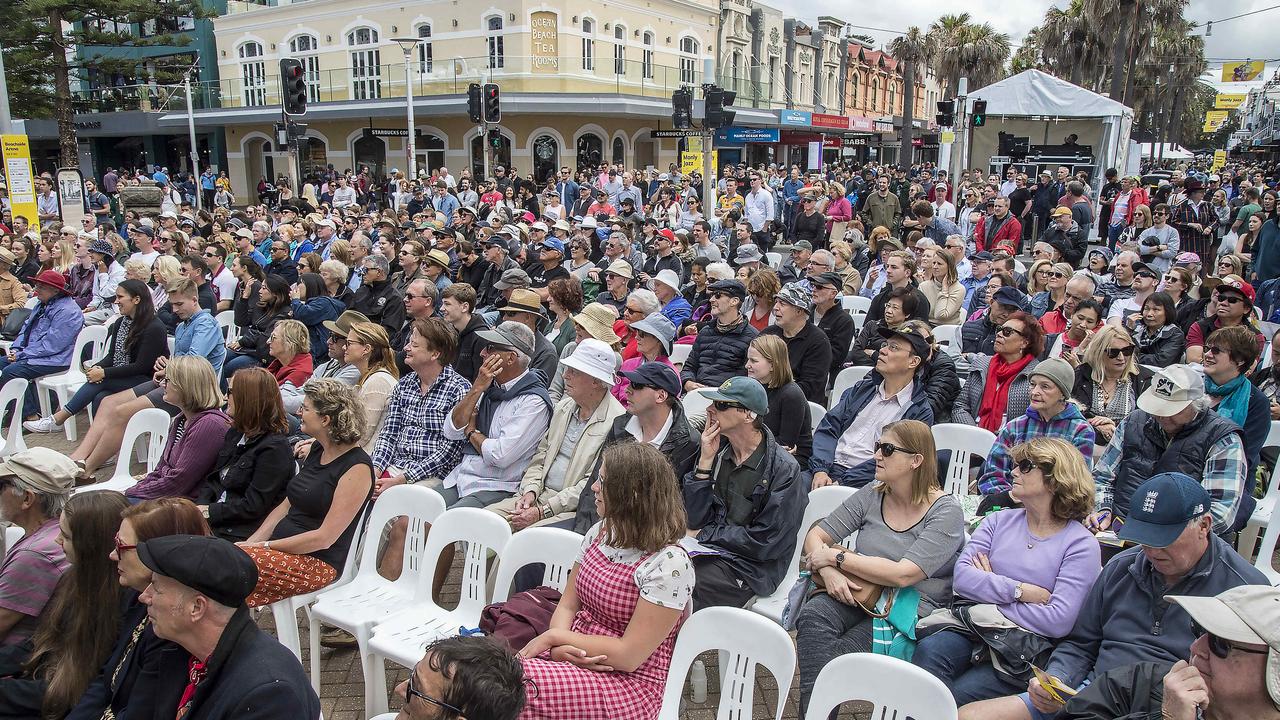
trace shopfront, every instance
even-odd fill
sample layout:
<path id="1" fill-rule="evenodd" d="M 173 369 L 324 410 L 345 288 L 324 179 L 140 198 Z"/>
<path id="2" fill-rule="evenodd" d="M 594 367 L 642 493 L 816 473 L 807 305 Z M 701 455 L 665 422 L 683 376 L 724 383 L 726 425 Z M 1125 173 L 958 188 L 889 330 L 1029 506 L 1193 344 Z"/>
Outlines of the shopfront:
<path id="1" fill-rule="evenodd" d="M 776 128 L 761 128 L 733 126 L 717 130 L 714 139 L 714 147 L 718 152 L 721 166 L 732 163 L 744 163 L 752 167 L 776 162 L 778 144 L 780 140 L 780 130 Z"/>

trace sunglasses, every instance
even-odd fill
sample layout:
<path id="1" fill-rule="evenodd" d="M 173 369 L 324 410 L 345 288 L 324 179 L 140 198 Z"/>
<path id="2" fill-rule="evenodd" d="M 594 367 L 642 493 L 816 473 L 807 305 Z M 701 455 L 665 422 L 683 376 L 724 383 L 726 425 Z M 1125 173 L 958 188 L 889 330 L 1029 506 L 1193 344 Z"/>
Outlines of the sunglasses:
<path id="1" fill-rule="evenodd" d="M 1206 636 L 1209 648 L 1213 654 L 1221 659 L 1226 659 L 1233 650 L 1253 654 L 1266 654 L 1270 651 L 1243 647 L 1209 632 L 1197 622 L 1192 619 L 1191 628 L 1194 637 Z"/>
<path id="2" fill-rule="evenodd" d="M 920 454 L 913 450 L 887 442 L 876 442 L 874 445 L 874 451 L 886 458 L 890 457 L 896 452 L 902 452 L 908 454 Z"/>
<path id="3" fill-rule="evenodd" d="M 1232 305 L 1241 303 L 1245 300 L 1239 296 L 1231 295 L 1223 296 L 1218 294 L 1215 298 L 1217 302 L 1224 302 Z"/>
<path id="4" fill-rule="evenodd" d="M 1051 276 L 1056 279 L 1068 279 L 1069 275 L 1059 272 L 1051 272 Z"/>
<path id="5" fill-rule="evenodd" d="M 713 401 L 713 407 L 719 412 L 723 412 L 735 409 L 746 409 L 742 404 L 725 401 Z"/>
<path id="6" fill-rule="evenodd" d="M 1141 271 L 1137 273 L 1136 272 L 1135 277 L 1143 277 L 1154 280 L 1158 279 L 1157 275 L 1153 273 Z"/>
<path id="7" fill-rule="evenodd" d="M 1234 267 L 1233 263 L 1227 261 L 1217 263 L 1217 267 L 1221 268 L 1225 267 L 1228 268 L 1232 268 Z"/>
<path id="8" fill-rule="evenodd" d="M 1010 326 L 1001 326 L 997 331 L 1002 337 L 1010 337 L 1016 334 L 1025 337 L 1025 333 Z"/>
<path id="9" fill-rule="evenodd" d="M 1105 351 L 1108 358 L 1112 359 L 1116 359 L 1123 355 L 1126 357 L 1131 357 L 1135 351 L 1135 345 L 1130 345 L 1122 348 L 1109 348 Z"/>
<path id="10" fill-rule="evenodd" d="M 407 695 L 409 700 L 415 697 L 431 705 L 437 706 L 446 710 L 459 716 L 463 716 L 466 714 L 461 709 L 424 693 L 414 687 L 416 672 L 416 667 L 410 674 L 407 680 Z"/>
<path id="11" fill-rule="evenodd" d="M 1165 283 L 1175 283 L 1181 280 L 1176 276 L 1171 275 L 1167 275 L 1163 277 Z"/>
<path id="12" fill-rule="evenodd" d="M 1046 463 L 1038 463 L 1028 458 L 1017 462 L 1014 466 L 1022 475 L 1026 475 L 1038 468 L 1046 475 L 1050 475 L 1053 469 L 1053 465 Z"/>
<path id="13" fill-rule="evenodd" d="M 1204 348 L 1204 354 L 1210 354 L 1219 355 L 1228 354 L 1229 351 L 1225 348 L 1219 345 L 1206 345 Z"/>
<path id="14" fill-rule="evenodd" d="M 654 389 L 656 386 L 635 382 L 631 382 L 628 387 L 635 392 L 639 392 L 643 390 L 650 389 Z"/>

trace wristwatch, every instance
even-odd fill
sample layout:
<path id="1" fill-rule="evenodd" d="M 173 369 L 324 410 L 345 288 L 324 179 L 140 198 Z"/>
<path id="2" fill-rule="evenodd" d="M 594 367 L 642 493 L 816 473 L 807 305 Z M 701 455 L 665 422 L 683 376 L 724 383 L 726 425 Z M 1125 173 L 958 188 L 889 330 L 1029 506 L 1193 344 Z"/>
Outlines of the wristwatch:
<path id="1" fill-rule="evenodd" d="M 840 570 L 843 563 L 846 555 L 846 550 L 842 550 L 837 553 L 835 560 L 835 567 Z"/>
<path id="2" fill-rule="evenodd" d="M 1023 584 L 1020 582 L 1015 585 L 1014 593 L 1013 596 L 1015 601 L 1021 601 L 1023 594 Z"/>

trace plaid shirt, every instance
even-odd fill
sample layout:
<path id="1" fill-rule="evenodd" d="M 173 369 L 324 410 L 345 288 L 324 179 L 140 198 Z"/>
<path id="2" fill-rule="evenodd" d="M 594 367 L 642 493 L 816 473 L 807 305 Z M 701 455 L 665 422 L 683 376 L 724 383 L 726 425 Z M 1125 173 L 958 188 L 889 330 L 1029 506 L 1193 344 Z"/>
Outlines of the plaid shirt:
<path id="1" fill-rule="evenodd" d="M 1026 415 L 1008 421 L 1000 430 L 978 481 L 979 492 L 985 495 L 1009 490 L 1012 484 L 1011 475 L 1014 464 L 1010 452 L 1012 448 L 1035 437 L 1055 437 L 1074 445 L 1083 455 L 1087 465 L 1091 463 L 1095 445 L 1095 433 L 1074 402 L 1069 402 L 1064 410 L 1047 422 L 1043 420 L 1034 408 L 1028 408 Z"/>
<path id="2" fill-rule="evenodd" d="M 1214 520 L 1214 532 L 1222 534 L 1234 526 L 1240 496 L 1246 480 L 1248 462 L 1241 437 L 1233 433 L 1211 446 L 1206 458 L 1201 483 L 1211 497 L 1211 514 Z M 1116 472 L 1122 460 L 1122 446 L 1127 418 L 1122 420 L 1113 433 L 1112 440 L 1095 464 L 1093 470 L 1095 479 L 1097 508 L 1111 510 L 1113 505 L 1113 491 Z"/>
<path id="3" fill-rule="evenodd" d="M 373 455 L 373 463 L 379 472 L 393 466 L 400 469 L 411 484 L 430 478 L 443 478 L 461 461 L 464 441 L 446 439 L 443 429 L 449 415 L 470 389 L 470 383 L 447 365 L 425 395 L 421 391 L 421 381 L 413 371 L 399 380 L 388 403 L 383 424 L 378 435 Z"/>

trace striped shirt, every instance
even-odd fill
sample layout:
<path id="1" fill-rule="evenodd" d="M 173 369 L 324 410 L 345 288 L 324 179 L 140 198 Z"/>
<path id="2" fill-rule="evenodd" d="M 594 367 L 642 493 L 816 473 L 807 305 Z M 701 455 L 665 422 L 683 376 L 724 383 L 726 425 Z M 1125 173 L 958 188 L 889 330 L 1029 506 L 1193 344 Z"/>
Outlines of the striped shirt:
<path id="1" fill-rule="evenodd" d="M 7 553 L 0 568 L 0 607 L 24 616 L 0 641 L 0 647 L 19 644 L 33 634 L 39 618 L 63 573 L 70 567 L 63 550 L 56 542 L 59 532 L 59 521 L 55 518 L 48 520 L 34 532 L 18 541 Z"/>

